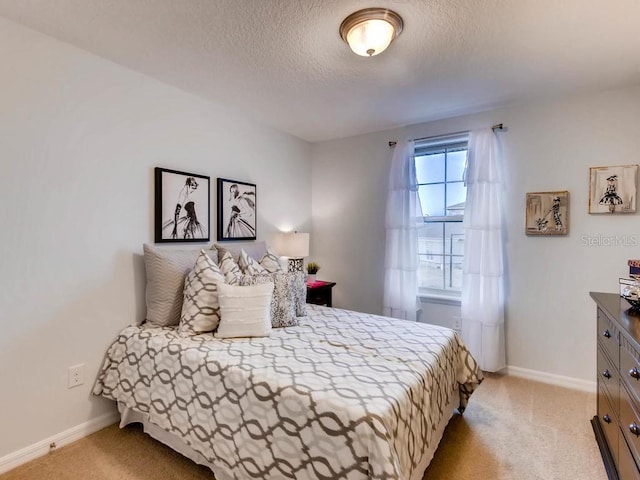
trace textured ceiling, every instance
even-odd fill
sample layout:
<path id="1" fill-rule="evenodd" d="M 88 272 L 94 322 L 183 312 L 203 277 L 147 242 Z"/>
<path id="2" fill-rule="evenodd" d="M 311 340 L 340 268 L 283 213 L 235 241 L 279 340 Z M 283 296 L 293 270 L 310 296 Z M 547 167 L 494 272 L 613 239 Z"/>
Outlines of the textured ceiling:
<path id="1" fill-rule="evenodd" d="M 592 91 L 640 83 L 640 0 L 195 0 L 0 0 L 0 15 L 202 97 L 243 110 L 255 119 L 311 142 L 343 137 L 478 111 L 515 102 L 577 92 Z M 371 6 L 392 8 L 404 18 L 404 32 L 384 53 L 372 58 L 356 57 L 341 40 L 337 29 L 344 17 L 356 10 Z"/>

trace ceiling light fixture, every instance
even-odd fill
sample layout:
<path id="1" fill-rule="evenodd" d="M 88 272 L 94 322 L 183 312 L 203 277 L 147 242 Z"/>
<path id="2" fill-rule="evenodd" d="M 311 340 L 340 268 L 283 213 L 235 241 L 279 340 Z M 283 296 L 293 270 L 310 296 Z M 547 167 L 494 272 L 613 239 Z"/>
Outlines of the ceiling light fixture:
<path id="1" fill-rule="evenodd" d="M 398 14 L 390 10 L 383 8 L 367 8 L 353 13 L 343 20 L 339 30 L 342 38 L 350 47 L 353 52 L 361 56 L 373 56 L 377 55 L 386 49 L 390 44 L 401 32 L 403 28 L 403 20 Z"/>

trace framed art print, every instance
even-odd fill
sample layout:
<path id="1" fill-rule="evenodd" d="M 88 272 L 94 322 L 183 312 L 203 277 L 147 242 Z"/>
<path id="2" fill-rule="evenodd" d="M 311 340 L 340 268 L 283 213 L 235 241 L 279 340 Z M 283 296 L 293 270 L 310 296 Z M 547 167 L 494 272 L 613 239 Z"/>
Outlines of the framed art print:
<path id="1" fill-rule="evenodd" d="M 525 229 L 527 235 L 568 235 L 569 221 L 568 215 L 569 209 L 569 191 L 556 191 L 554 192 L 535 192 L 526 194 L 526 225 Z"/>
<path id="2" fill-rule="evenodd" d="M 636 213 L 637 179 L 638 165 L 629 165 L 627 166 L 618 166 L 594 167 L 590 168 L 589 213 Z"/>
<path id="3" fill-rule="evenodd" d="M 155 243 L 176 242 L 202 242 L 210 240 L 210 177 L 201 175 L 155 167 Z"/>
<path id="4" fill-rule="evenodd" d="M 218 178 L 217 183 L 217 241 L 234 240 L 256 240 L 256 218 L 257 210 L 256 195 L 256 185 L 240 181 Z"/>

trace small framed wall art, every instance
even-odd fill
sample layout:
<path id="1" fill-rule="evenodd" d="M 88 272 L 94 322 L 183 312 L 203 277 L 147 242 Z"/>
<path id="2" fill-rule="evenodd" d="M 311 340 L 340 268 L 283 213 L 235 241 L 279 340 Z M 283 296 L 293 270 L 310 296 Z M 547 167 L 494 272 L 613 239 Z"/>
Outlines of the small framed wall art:
<path id="1" fill-rule="evenodd" d="M 257 193 L 255 184 L 221 178 L 217 178 L 217 241 L 234 240 L 256 240 Z"/>
<path id="2" fill-rule="evenodd" d="M 555 191 L 553 192 L 534 192 L 526 194 L 526 223 L 525 230 L 527 235 L 541 235 L 545 236 L 554 235 L 567 235 L 569 230 L 569 191 Z"/>
<path id="3" fill-rule="evenodd" d="M 637 181 L 638 165 L 629 165 L 627 166 L 617 166 L 595 167 L 590 168 L 589 213 L 636 213 Z"/>
<path id="4" fill-rule="evenodd" d="M 202 242 L 210 240 L 210 177 L 196 174 L 155 167 L 155 243 L 182 242 Z"/>

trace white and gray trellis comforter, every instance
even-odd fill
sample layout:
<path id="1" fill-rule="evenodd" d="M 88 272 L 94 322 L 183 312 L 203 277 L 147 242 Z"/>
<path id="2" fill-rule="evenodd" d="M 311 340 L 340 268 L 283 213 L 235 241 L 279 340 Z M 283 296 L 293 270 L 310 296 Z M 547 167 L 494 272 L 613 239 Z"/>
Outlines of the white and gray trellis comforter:
<path id="1" fill-rule="evenodd" d="M 482 379 L 482 373 L 456 333 L 445 328 L 342 310 L 308 305 L 308 316 L 300 318 L 300 326 L 274 329 L 268 338 L 216 339 L 210 333 L 183 337 L 173 327 L 133 326 L 125 328 L 111 346 L 93 391 L 148 415 L 150 422 L 177 436 L 207 459 L 215 468 L 233 478 L 421 479 L 426 465 L 425 456 L 435 439 L 435 427 L 446 413 L 444 408 L 459 395 L 459 406 L 465 408 L 469 397 Z"/>

